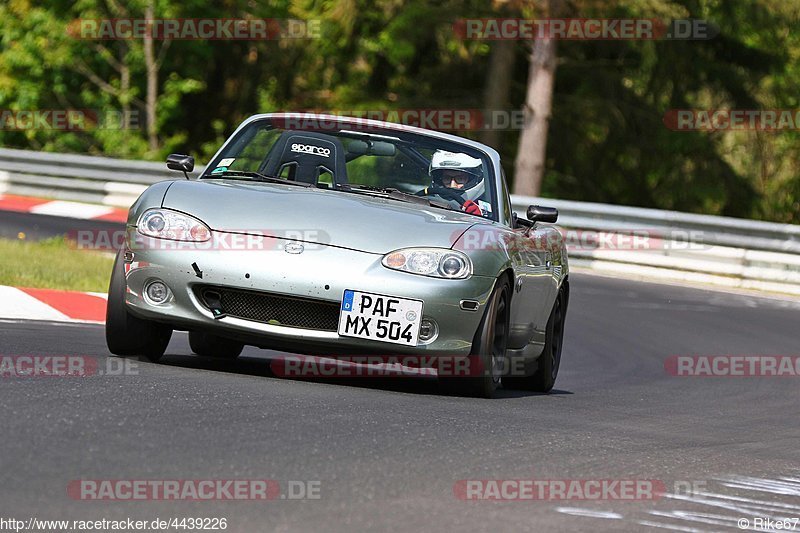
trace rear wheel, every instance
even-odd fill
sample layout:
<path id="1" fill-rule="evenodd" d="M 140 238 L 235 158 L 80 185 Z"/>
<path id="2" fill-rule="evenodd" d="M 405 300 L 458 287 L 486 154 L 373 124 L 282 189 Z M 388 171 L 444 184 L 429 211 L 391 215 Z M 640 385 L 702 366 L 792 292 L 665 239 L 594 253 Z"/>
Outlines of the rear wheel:
<path id="1" fill-rule="evenodd" d="M 449 390 L 457 394 L 487 398 L 491 398 L 499 385 L 505 362 L 505 355 L 508 332 L 510 301 L 510 287 L 507 279 L 503 278 L 498 283 L 488 303 L 486 311 L 473 344 L 472 353 L 469 357 L 470 364 L 469 371 L 469 377 L 440 377 L 439 382 Z"/>
<path id="2" fill-rule="evenodd" d="M 194 353 L 201 356 L 228 359 L 233 359 L 239 356 L 243 350 L 244 344 L 224 338 L 208 333 L 197 331 L 190 331 L 188 335 L 190 347 Z"/>
<path id="3" fill-rule="evenodd" d="M 116 355 L 125 356 L 142 355 L 154 362 L 158 361 L 163 355 L 171 338 L 172 329 L 167 326 L 157 323 L 140 319 L 130 314 L 126 308 L 125 297 L 127 288 L 122 250 L 117 255 L 113 268 L 108 294 L 107 309 L 105 329 L 107 346 L 110 352 Z"/>
<path id="4" fill-rule="evenodd" d="M 547 324 L 545 348 L 537 361 L 538 365 L 535 373 L 526 377 L 504 378 L 504 386 L 514 389 L 528 390 L 540 392 L 548 392 L 554 387 L 560 365 L 566 312 L 566 298 L 564 290 L 560 290 L 556 299 Z"/>

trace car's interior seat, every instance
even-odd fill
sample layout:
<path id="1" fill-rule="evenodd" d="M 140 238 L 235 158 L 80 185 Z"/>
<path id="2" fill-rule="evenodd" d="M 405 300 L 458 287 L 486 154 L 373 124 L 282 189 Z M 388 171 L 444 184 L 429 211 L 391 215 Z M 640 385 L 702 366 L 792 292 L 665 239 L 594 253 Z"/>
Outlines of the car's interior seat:
<path id="1" fill-rule="evenodd" d="M 331 176 L 332 184 L 347 184 L 346 161 L 346 153 L 341 141 L 334 136 L 315 132 L 285 131 L 280 136 L 273 146 L 263 165 L 261 172 L 270 176 L 285 177 L 289 180 L 308 183 L 315 185 L 320 185 L 320 176 L 326 174 Z"/>

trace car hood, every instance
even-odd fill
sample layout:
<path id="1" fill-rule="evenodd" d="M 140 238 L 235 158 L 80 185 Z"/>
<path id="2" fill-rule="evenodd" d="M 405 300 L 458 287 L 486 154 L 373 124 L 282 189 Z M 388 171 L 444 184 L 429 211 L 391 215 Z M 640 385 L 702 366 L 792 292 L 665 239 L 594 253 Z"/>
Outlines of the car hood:
<path id="1" fill-rule="evenodd" d="M 399 248 L 418 246 L 450 248 L 462 233 L 478 221 L 474 216 L 452 211 L 389 199 L 321 189 L 260 182 L 255 183 L 227 180 L 175 181 L 165 195 L 162 206 L 192 215 L 206 223 L 212 230 L 254 234 L 265 234 L 292 240 L 317 242 L 371 253 L 384 254 Z"/>

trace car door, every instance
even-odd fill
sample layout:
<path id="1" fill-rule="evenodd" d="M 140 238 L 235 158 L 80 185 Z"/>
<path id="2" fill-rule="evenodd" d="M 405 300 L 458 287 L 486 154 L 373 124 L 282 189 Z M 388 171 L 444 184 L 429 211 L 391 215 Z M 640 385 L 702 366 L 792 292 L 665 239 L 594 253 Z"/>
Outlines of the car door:
<path id="1" fill-rule="evenodd" d="M 551 235 L 547 228 L 537 224 L 534 228 L 516 227 L 508 235 L 508 251 L 515 275 L 512 300 L 512 307 L 509 342 L 511 348 L 519 349 L 531 342 L 543 342 L 543 337 L 554 295 L 553 289 L 552 254 L 546 245 L 546 241 Z"/>
<path id="2" fill-rule="evenodd" d="M 521 349 L 531 342 L 544 342 L 544 333 L 553 297 L 551 263 L 548 263 L 548 252 L 543 244 L 545 239 L 552 237 L 545 227 L 539 224 L 532 228 L 527 228 L 515 223 L 516 215 L 511 212 L 511 201 L 504 173 L 501 167 L 500 196 L 499 200 L 503 203 L 502 214 L 503 221 L 511 227 L 504 235 L 503 240 L 514 272 L 508 344 L 510 349 Z"/>

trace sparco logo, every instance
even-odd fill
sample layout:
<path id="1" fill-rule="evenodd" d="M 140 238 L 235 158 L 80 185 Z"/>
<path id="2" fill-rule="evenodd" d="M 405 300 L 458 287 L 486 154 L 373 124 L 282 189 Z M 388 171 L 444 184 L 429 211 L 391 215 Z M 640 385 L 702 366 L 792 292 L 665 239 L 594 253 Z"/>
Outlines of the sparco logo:
<path id="1" fill-rule="evenodd" d="M 291 151 L 295 152 L 306 153 L 316 155 L 321 155 L 326 157 L 330 156 L 330 149 L 316 146 L 312 145 L 308 145 L 295 143 L 291 145 Z"/>

